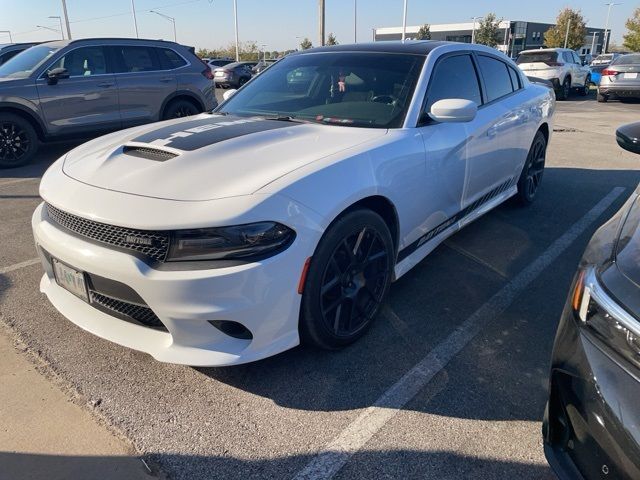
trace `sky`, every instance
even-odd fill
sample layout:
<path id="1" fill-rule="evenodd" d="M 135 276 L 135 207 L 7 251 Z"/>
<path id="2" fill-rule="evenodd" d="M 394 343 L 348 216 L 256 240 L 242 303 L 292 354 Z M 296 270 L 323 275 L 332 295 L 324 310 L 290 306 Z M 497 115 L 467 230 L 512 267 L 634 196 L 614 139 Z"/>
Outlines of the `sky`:
<path id="1" fill-rule="evenodd" d="M 173 28 L 171 22 L 149 11 L 155 10 L 175 18 L 178 42 L 198 48 L 214 48 L 228 45 L 234 41 L 233 0 L 134 0 L 140 38 L 156 38 L 173 39 Z M 500 19 L 553 22 L 559 10 L 567 6 L 581 10 L 589 26 L 604 28 L 607 14 L 606 0 L 460 0 L 408 0 L 407 25 L 468 22 L 472 16 L 481 16 L 493 11 Z M 315 45 L 318 41 L 318 0 L 238 0 L 239 41 L 255 41 L 269 51 L 297 48 L 302 38 L 309 37 Z M 66 0 L 73 38 L 114 36 L 121 37 L 135 37 L 131 0 Z M 0 0 L 0 30 L 11 30 L 14 41 L 42 41 L 60 38 L 58 32 L 35 27 L 39 25 L 59 30 L 59 21 L 48 16 L 62 16 L 61 0 Z M 373 28 L 398 26 L 402 24 L 403 0 L 357 0 L 357 41 L 371 41 Z M 352 43 L 354 39 L 354 0 L 326 0 L 326 33 L 333 32 L 339 43 Z M 637 0 L 621 0 L 622 4 L 612 8 L 610 23 L 613 40 L 620 45 L 626 20 L 640 4 Z M 8 35 L 0 33 L 0 43 L 9 42 Z"/>

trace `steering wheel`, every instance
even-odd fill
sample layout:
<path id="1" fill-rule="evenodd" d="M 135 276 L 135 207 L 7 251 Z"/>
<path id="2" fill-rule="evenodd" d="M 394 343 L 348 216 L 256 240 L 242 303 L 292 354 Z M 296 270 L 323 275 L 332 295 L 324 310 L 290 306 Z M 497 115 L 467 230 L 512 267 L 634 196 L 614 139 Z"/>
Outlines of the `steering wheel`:
<path id="1" fill-rule="evenodd" d="M 379 95 L 372 98 L 372 102 L 381 103 L 391 105 L 395 105 L 398 101 L 398 100 L 395 96 L 391 95 Z"/>

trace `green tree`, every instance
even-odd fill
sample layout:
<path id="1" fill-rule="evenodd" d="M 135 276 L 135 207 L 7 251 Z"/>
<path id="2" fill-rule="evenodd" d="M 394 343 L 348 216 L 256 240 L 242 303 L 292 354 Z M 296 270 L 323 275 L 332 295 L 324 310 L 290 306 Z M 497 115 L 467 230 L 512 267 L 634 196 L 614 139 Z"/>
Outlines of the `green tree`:
<path id="1" fill-rule="evenodd" d="M 494 13 L 489 13 L 481 20 L 475 34 L 475 43 L 486 45 L 495 48 L 498 44 L 497 36 L 498 34 L 498 28 L 501 21 L 496 16 Z"/>
<path id="2" fill-rule="evenodd" d="M 333 33 L 329 33 L 327 38 L 326 43 L 327 46 L 331 46 L 338 45 L 338 43 L 334 34 Z"/>
<path id="3" fill-rule="evenodd" d="M 574 10 L 570 8 L 564 8 L 558 15 L 556 21 L 556 25 L 548 30 L 544 34 L 544 45 L 550 48 L 565 47 L 565 37 L 567 41 L 566 47 L 575 50 L 579 48 L 584 44 L 586 32 L 586 27 L 584 19 L 579 10 Z M 569 33 L 567 38 L 567 28 Z"/>
<path id="4" fill-rule="evenodd" d="M 300 46 L 301 50 L 305 50 L 309 49 L 313 47 L 312 42 L 306 37 L 301 41 Z"/>
<path id="5" fill-rule="evenodd" d="M 418 31 L 418 32 L 416 36 L 416 40 L 431 40 L 430 24 L 423 24 Z"/>
<path id="6" fill-rule="evenodd" d="M 624 47 L 630 51 L 636 52 L 640 50 L 640 8 L 636 8 L 632 16 L 627 20 L 625 25 L 628 31 L 623 37 L 623 43 Z"/>

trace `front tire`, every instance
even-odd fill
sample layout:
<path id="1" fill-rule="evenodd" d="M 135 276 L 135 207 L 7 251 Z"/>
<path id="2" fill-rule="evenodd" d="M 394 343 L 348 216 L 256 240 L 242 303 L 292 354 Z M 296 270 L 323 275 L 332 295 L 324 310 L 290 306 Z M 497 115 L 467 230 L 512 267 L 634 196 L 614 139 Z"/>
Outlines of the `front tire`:
<path id="1" fill-rule="evenodd" d="M 190 101 L 181 99 L 173 101 L 166 107 L 162 118 L 165 120 L 176 118 L 180 118 L 195 115 L 200 113 L 203 111 L 199 108 L 196 105 Z"/>
<path id="2" fill-rule="evenodd" d="M 571 87 L 571 81 L 569 77 L 566 77 L 556 95 L 557 99 L 558 100 L 562 101 L 566 100 L 569 96 Z"/>
<path id="3" fill-rule="evenodd" d="M 590 86 L 591 80 L 590 76 L 586 76 L 585 83 L 583 87 L 578 90 L 579 95 L 582 96 L 588 96 L 590 91 Z"/>
<path id="4" fill-rule="evenodd" d="M 15 168 L 26 164 L 34 157 L 38 149 L 38 137 L 36 131 L 29 121 L 17 115 L 9 113 L 0 113 L 0 168 Z"/>
<path id="5" fill-rule="evenodd" d="M 370 210 L 360 209 L 348 213 L 338 219 L 328 228 L 317 247 L 309 266 L 302 298 L 300 326 L 300 334 L 303 342 L 325 349 L 339 349 L 359 339 L 371 325 L 388 291 L 391 281 L 394 262 L 394 246 L 390 231 L 382 218 Z"/>
<path id="6" fill-rule="evenodd" d="M 535 135 L 522 172 L 517 185 L 517 198 L 522 205 L 531 205 L 535 199 L 542 180 L 545 166 L 547 142 L 543 133 L 539 130 Z"/>

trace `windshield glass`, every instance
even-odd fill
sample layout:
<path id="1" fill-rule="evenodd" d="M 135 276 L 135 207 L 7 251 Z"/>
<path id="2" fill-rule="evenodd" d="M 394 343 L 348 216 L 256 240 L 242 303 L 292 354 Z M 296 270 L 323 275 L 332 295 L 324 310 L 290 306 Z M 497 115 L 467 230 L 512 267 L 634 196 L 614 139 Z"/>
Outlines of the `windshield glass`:
<path id="1" fill-rule="evenodd" d="M 46 45 L 40 45 L 29 48 L 15 56 L 5 63 L 0 66 L 0 77 L 21 78 L 26 78 L 44 62 L 54 54 L 60 48 Z"/>
<path id="2" fill-rule="evenodd" d="M 612 62 L 611 65 L 640 65 L 640 54 L 634 54 L 632 55 L 624 55 L 619 57 Z"/>
<path id="3" fill-rule="evenodd" d="M 242 116 L 267 116 L 288 117 L 328 124 L 365 127 L 396 128 L 401 126 L 424 60 L 423 56 L 398 54 L 337 52 L 295 55 L 282 59 L 266 70 L 219 107 L 220 111 Z"/>
<path id="4" fill-rule="evenodd" d="M 553 51 L 537 52 L 521 53 L 516 62 L 517 64 L 530 63 L 553 63 L 557 61 L 557 52 Z"/>

